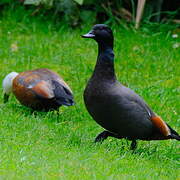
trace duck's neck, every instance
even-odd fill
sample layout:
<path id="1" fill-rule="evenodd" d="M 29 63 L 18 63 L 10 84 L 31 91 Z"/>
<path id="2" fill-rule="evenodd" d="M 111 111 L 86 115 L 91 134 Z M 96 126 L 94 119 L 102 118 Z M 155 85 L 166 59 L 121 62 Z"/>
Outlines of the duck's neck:
<path id="1" fill-rule="evenodd" d="M 107 45 L 100 43 L 98 43 L 98 55 L 96 65 L 94 70 L 93 77 L 95 77 L 101 80 L 112 80 L 112 81 L 116 80 L 115 72 L 114 67 L 114 58 L 113 45 Z"/>

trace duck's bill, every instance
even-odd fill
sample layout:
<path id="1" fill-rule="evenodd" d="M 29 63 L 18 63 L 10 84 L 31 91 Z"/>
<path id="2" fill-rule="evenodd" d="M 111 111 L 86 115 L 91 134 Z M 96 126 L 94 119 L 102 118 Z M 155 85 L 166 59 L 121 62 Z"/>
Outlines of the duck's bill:
<path id="1" fill-rule="evenodd" d="M 4 103 L 7 103 L 9 99 L 9 95 L 5 93 L 3 99 Z"/>
<path id="2" fill-rule="evenodd" d="M 94 38 L 95 36 L 92 32 L 91 30 L 90 32 L 81 36 L 84 38 Z"/>

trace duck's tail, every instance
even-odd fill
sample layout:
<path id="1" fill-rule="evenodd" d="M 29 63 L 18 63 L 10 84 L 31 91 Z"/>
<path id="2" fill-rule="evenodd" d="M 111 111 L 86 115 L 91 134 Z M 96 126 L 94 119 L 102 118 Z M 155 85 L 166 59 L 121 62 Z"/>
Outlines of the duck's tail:
<path id="1" fill-rule="evenodd" d="M 175 139 L 179 141 L 180 141 L 180 135 L 173 129 L 167 124 L 167 125 L 170 130 L 171 134 L 169 135 L 170 139 Z"/>
<path id="2" fill-rule="evenodd" d="M 180 137 L 178 133 L 173 129 L 165 122 L 162 119 L 162 118 L 156 115 L 157 116 L 152 116 L 151 119 L 152 122 L 159 131 L 161 135 L 156 136 L 158 135 L 157 134 L 152 137 L 152 138 L 165 139 L 175 139 L 179 141 L 180 139 Z"/>
<path id="3" fill-rule="evenodd" d="M 180 141 L 180 136 L 178 135 L 172 134 L 170 135 L 171 139 L 175 139 L 179 141 Z"/>

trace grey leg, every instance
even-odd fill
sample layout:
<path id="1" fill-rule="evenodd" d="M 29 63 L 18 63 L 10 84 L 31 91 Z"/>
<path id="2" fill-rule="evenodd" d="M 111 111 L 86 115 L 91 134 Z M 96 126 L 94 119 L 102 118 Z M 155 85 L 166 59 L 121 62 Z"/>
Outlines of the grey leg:
<path id="1" fill-rule="evenodd" d="M 117 138 L 122 138 L 120 137 L 119 136 L 114 134 L 110 132 L 105 130 L 106 131 L 101 132 L 95 139 L 95 142 L 101 142 L 108 138 L 108 136 L 114 137 Z"/>
<path id="2" fill-rule="evenodd" d="M 131 150 L 135 150 L 137 146 L 137 144 L 136 140 L 132 140 L 132 142 L 130 148 Z"/>

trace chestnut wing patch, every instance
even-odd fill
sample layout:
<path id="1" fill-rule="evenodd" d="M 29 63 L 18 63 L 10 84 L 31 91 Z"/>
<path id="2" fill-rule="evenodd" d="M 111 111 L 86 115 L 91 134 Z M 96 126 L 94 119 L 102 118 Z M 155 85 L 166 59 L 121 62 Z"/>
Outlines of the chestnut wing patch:
<path id="1" fill-rule="evenodd" d="M 162 117 L 157 116 L 153 116 L 152 118 L 151 116 L 151 120 L 153 123 L 159 130 L 164 136 L 167 136 L 171 134 L 170 130 L 166 124 L 161 118 Z"/>
<path id="2" fill-rule="evenodd" d="M 41 81 L 39 82 L 34 86 L 32 87 L 32 91 L 38 96 L 42 98 L 50 99 L 54 97 L 54 93 L 50 83 L 49 83 L 45 81 Z"/>

